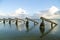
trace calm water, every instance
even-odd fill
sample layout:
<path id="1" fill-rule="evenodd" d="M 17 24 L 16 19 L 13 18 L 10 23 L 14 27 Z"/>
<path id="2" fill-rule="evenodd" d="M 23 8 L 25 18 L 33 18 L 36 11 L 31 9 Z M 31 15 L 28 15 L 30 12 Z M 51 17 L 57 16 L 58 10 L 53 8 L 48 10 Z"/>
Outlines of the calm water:
<path id="1" fill-rule="evenodd" d="M 52 29 L 51 28 L 50 23 L 45 21 L 45 29 L 44 27 L 42 31 L 40 28 L 40 26 L 41 20 L 36 20 L 40 23 L 38 25 L 34 25 L 34 23 L 30 21 L 29 24 L 28 29 L 26 26 L 23 22 L 19 22 L 17 26 L 13 21 L 10 25 L 7 21 L 5 24 L 2 22 L 0 22 L 0 40 L 60 40 L 60 20 L 51 20 L 57 23 L 58 25 Z"/>

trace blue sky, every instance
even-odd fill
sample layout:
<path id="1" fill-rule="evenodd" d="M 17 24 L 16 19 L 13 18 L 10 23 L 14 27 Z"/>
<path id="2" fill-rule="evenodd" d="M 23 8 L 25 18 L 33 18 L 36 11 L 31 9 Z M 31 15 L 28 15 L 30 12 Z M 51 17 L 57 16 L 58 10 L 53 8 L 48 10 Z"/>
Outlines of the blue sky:
<path id="1" fill-rule="evenodd" d="M 22 8 L 28 11 L 30 14 L 31 15 L 38 11 L 46 10 L 50 8 L 51 6 L 55 6 L 60 9 L 60 0 L 0 0 L 0 11 L 2 11 L 7 14 L 8 13 L 14 12 L 16 10 L 20 8 Z"/>

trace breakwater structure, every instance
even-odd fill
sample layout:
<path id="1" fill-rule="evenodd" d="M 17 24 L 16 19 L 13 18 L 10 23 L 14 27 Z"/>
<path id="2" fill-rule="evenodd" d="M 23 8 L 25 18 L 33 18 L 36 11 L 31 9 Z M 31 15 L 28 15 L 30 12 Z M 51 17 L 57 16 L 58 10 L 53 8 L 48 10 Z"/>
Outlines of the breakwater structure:
<path id="1" fill-rule="evenodd" d="M 40 17 L 40 19 L 44 20 L 42 21 L 46 21 L 50 23 L 51 23 L 51 28 L 52 28 L 58 24 L 50 20 L 43 17 Z"/>

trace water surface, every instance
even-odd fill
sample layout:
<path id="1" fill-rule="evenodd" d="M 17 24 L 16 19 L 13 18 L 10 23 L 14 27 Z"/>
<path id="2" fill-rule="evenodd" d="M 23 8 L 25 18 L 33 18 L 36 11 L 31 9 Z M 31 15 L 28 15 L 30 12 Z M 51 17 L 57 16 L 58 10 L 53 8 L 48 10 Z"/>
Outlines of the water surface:
<path id="1" fill-rule="evenodd" d="M 57 23 L 58 25 L 52 29 L 51 28 L 51 24 L 50 23 L 45 21 L 45 26 L 44 31 L 40 29 L 40 26 L 41 20 L 35 20 L 39 22 L 39 24 L 38 25 L 34 25 L 34 23 L 30 21 L 29 24 L 28 29 L 26 26 L 23 22 L 19 22 L 17 26 L 13 21 L 10 25 L 8 22 L 5 22 L 5 24 L 2 22 L 0 22 L 0 40 L 60 40 L 60 20 L 51 20 Z M 42 33 L 42 31 L 43 31 L 43 32 Z"/>

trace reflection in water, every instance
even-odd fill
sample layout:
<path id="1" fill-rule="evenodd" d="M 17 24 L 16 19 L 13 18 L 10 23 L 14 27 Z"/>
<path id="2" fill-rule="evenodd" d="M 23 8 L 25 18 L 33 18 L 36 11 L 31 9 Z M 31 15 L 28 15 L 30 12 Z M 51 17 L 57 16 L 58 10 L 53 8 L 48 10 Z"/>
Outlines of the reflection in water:
<path id="1" fill-rule="evenodd" d="M 26 29 L 25 24 L 21 22 L 17 23 L 19 22 L 15 23 L 16 27 L 17 30 L 21 32 L 21 31 L 25 31 Z"/>
<path id="2" fill-rule="evenodd" d="M 11 20 L 9 20 L 9 24 L 11 28 Z"/>
<path id="3" fill-rule="evenodd" d="M 40 25 L 40 31 L 42 34 L 43 35 L 45 30 L 45 26 L 44 21 L 43 19 Z M 42 40 L 42 38 L 39 39 Z"/>
<path id="4" fill-rule="evenodd" d="M 42 18 L 42 21 L 40 25 L 40 30 L 42 34 L 40 37 L 41 40 L 43 40 L 43 37 L 49 33 L 54 29 L 52 28 L 55 28 L 57 24 L 55 24 L 51 23 L 51 29 L 46 32 L 47 33 L 44 32 L 45 30 L 44 20 Z"/>
<path id="5" fill-rule="evenodd" d="M 1 19 L 0 21 L 1 23 Z"/>
<path id="6" fill-rule="evenodd" d="M 29 23 L 27 19 L 26 24 L 27 33 L 29 30 Z"/>
<path id="7" fill-rule="evenodd" d="M 44 21 L 43 19 L 40 25 L 40 30 L 42 34 L 44 33 L 45 29 Z"/>
<path id="8" fill-rule="evenodd" d="M 18 28 L 18 26 L 19 25 L 15 24 L 16 25 L 16 29 L 20 31 Z"/>
<path id="9" fill-rule="evenodd" d="M 34 23 L 34 27 L 38 25 L 39 24 Z"/>
<path id="10" fill-rule="evenodd" d="M 5 19 L 4 17 L 3 22 L 5 25 Z"/>
<path id="11" fill-rule="evenodd" d="M 18 24 L 16 24 L 17 29 L 18 28 Z"/>
<path id="12" fill-rule="evenodd" d="M 28 32 L 35 28 L 36 25 L 32 26 L 33 27 L 29 26 L 29 21 L 27 19 L 25 26 L 26 24 L 26 28 L 27 32 Z M 31 28 L 30 29 L 30 27 L 31 27 Z"/>
<path id="13" fill-rule="evenodd" d="M 28 25 L 29 24 L 29 22 L 26 23 L 26 25 L 23 24 L 19 24 L 19 23 L 22 23 L 20 22 L 17 24 L 16 25 L 15 24 L 13 25 L 12 23 L 14 22 L 11 21 L 12 22 L 11 24 L 11 29 L 10 26 L 7 23 L 5 27 L 3 26 L 3 24 L 2 25 L 0 24 L 0 39 L 5 39 L 6 40 L 7 38 L 11 40 L 38 40 L 41 39 L 42 40 L 45 39 L 47 34 L 48 34 L 47 40 L 52 35 L 47 33 L 49 33 L 53 30 L 54 27 L 52 28 L 51 29 L 49 28 L 50 30 L 49 30 L 45 32 L 46 29 L 49 29 L 47 28 L 45 29 L 45 25 L 44 25 L 44 22 L 41 22 L 40 28 L 38 28 L 39 27 L 39 25 L 38 26 L 35 26 L 35 29 L 33 25 Z M 58 31 L 58 33 L 56 33 L 57 37 L 59 35 L 60 36 L 60 34 L 57 34 L 60 33 L 60 31 L 59 31 L 60 29 L 56 31 Z M 46 27 L 50 27 L 50 26 L 48 26 L 48 23 Z M 42 35 L 41 36 L 39 32 L 41 32 Z M 60 25 L 56 27 L 60 28 L 59 26 L 60 26 Z M 26 32 L 26 29 L 28 32 Z M 51 38 L 52 39 L 56 37 Z M 32 24 L 31 22 L 30 24 Z M 39 30 L 39 29 L 41 29 Z M 31 30 L 33 30 L 31 31 Z M 45 36 L 45 38 L 44 37 Z M 5 22 L 6 23 L 6 22 Z M 59 24 L 60 24 L 60 23 Z M 7 31 L 7 32 L 6 32 Z M 57 39 L 58 39 L 58 38 Z"/>
<path id="14" fill-rule="evenodd" d="M 42 35 L 41 34 L 40 38 L 42 40 L 44 36 L 45 36 L 53 30 L 57 25 L 54 25 L 56 26 L 52 26 L 54 27 L 52 28 Z"/>
<path id="15" fill-rule="evenodd" d="M 5 18 L 3 18 L 3 23 L 5 27 Z"/>
<path id="16" fill-rule="evenodd" d="M 58 24 L 55 24 L 51 23 L 51 28 L 53 28 Z"/>
<path id="17" fill-rule="evenodd" d="M 15 23 L 18 28 L 18 20 L 16 20 L 16 23 Z"/>
<path id="18" fill-rule="evenodd" d="M 9 18 L 9 23 L 11 26 L 11 18 Z"/>

